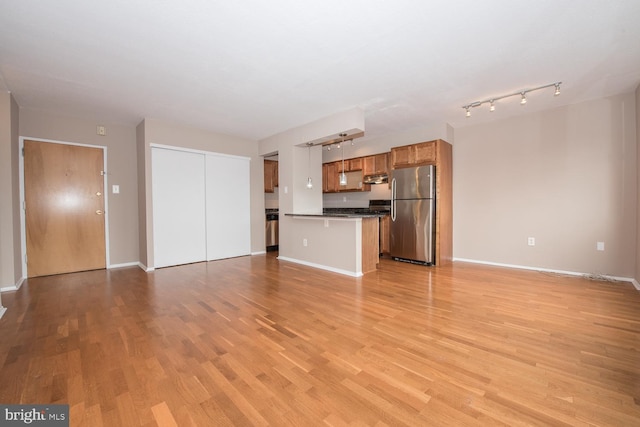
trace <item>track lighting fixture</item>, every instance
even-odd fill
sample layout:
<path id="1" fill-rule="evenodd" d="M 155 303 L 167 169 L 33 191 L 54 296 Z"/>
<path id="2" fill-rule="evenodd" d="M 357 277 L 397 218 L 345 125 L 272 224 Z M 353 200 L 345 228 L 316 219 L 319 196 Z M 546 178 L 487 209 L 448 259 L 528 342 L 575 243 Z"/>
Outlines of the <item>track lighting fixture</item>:
<path id="1" fill-rule="evenodd" d="M 527 89 L 505 95 L 493 97 L 486 99 L 487 100 L 473 102 L 462 106 L 463 109 L 465 109 L 465 116 L 470 118 L 471 114 L 470 108 L 478 107 L 486 103 L 490 104 L 489 111 L 491 112 L 495 111 L 495 102 L 502 99 L 514 96 L 521 96 L 520 104 L 524 106 L 527 102 L 526 94 L 534 91 L 550 87 L 555 87 L 554 97 L 560 95 L 560 86 L 562 83 L 561 81 L 537 87 L 531 89 Z"/>
<path id="2" fill-rule="evenodd" d="M 332 148 L 336 148 L 339 149 L 344 148 L 344 142 L 345 144 L 344 136 L 348 135 L 346 134 L 340 134 L 341 138 L 342 138 L 341 141 L 329 144 L 330 145 L 325 145 L 327 150 L 327 151 L 331 151 Z M 346 142 L 350 142 L 350 146 L 355 146 L 355 140 L 351 139 L 346 141 Z"/>
<path id="3" fill-rule="evenodd" d="M 521 95 L 521 99 L 520 104 L 523 105 L 527 103 L 526 95 L 525 92 L 522 92 Z"/>

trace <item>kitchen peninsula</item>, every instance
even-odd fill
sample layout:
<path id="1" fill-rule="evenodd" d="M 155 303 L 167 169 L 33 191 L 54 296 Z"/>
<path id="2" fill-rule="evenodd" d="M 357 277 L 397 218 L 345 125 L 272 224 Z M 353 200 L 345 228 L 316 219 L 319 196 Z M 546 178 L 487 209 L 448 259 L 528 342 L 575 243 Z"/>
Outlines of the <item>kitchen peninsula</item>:
<path id="1" fill-rule="evenodd" d="M 285 214 L 294 235 L 304 236 L 300 242 L 292 242 L 295 248 L 296 259 L 292 261 L 332 271 L 357 277 L 376 270 L 379 259 L 379 226 L 378 222 L 381 215 L 376 213 L 338 213 L 302 214 L 289 213 Z M 288 260 L 287 256 L 278 258 Z"/>

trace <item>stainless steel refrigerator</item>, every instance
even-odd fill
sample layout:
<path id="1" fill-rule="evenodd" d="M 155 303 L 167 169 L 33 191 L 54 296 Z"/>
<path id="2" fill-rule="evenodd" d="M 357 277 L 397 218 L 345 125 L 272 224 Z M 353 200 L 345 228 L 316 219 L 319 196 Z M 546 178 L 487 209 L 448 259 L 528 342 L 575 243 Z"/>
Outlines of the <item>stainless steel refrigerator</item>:
<path id="1" fill-rule="evenodd" d="M 435 261 L 434 237 L 435 225 L 435 165 L 396 169 L 392 172 L 391 196 L 390 255 L 395 259 L 403 260 L 433 265 Z"/>

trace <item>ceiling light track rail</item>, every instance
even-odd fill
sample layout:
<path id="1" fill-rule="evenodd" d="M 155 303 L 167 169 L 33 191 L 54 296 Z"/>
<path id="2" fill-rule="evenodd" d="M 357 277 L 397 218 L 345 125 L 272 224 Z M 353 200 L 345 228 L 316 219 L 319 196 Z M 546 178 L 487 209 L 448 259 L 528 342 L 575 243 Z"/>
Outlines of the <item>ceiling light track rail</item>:
<path id="1" fill-rule="evenodd" d="M 556 82 L 537 87 L 523 90 L 504 95 L 497 96 L 493 97 L 480 101 L 476 101 L 462 106 L 463 110 L 464 108 L 466 117 L 470 117 L 471 113 L 470 109 L 473 108 L 478 107 L 484 104 L 490 104 L 489 111 L 491 112 L 495 111 L 495 103 L 500 100 L 514 96 L 520 96 L 521 98 L 520 104 L 523 105 L 527 102 L 526 94 L 535 91 L 551 87 L 555 87 L 554 97 L 560 95 L 560 86 L 563 82 Z"/>

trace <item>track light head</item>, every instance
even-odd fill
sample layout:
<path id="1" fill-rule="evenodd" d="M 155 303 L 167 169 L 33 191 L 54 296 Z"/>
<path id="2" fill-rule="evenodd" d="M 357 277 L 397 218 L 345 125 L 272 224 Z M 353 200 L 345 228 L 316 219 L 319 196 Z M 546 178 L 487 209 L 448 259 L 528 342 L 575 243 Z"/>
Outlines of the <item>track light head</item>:
<path id="1" fill-rule="evenodd" d="M 465 116 L 468 117 L 472 116 L 471 115 L 471 113 L 469 109 L 469 106 L 467 106 L 465 107 L 466 111 Z"/>
<path id="2" fill-rule="evenodd" d="M 521 105 L 525 105 L 527 103 L 526 94 L 525 92 L 521 92 L 521 99 L 520 103 Z"/>
<path id="3" fill-rule="evenodd" d="M 490 106 L 489 110 L 490 112 L 494 112 L 495 111 L 495 107 L 494 102 L 493 100 L 490 100 Z"/>
<path id="4" fill-rule="evenodd" d="M 556 83 L 555 85 L 555 89 L 554 96 L 559 96 L 560 94 L 560 83 Z"/>

